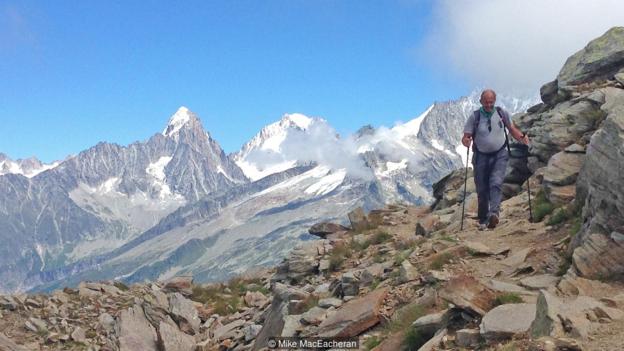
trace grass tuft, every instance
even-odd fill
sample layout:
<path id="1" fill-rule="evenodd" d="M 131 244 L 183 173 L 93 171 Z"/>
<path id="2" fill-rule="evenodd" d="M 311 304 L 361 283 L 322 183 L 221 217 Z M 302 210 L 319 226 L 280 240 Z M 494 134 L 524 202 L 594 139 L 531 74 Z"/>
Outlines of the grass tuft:
<path id="1" fill-rule="evenodd" d="M 495 306 L 503 305 L 504 304 L 509 304 L 522 303 L 525 301 L 516 293 L 511 292 L 507 293 L 504 293 L 499 295 L 494 299 L 493 304 Z"/>

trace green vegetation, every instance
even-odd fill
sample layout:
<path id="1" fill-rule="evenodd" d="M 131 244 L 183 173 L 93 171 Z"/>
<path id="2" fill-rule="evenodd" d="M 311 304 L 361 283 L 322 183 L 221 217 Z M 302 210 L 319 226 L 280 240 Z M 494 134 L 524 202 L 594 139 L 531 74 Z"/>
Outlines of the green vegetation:
<path id="1" fill-rule="evenodd" d="M 450 262 L 453 258 L 453 256 L 448 252 L 437 255 L 430 264 L 429 268 L 433 270 L 439 270 L 446 264 Z"/>
<path id="2" fill-rule="evenodd" d="M 234 277 L 226 283 L 222 283 L 203 285 L 193 285 L 192 288 L 191 300 L 213 307 L 214 311 L 220 315 L 225 315 L 231 313 L 236 312 L 242 303 L 242 297 L 249 291 L 253 292 L 258 291 L 266 295 L 270 292 L 265 286 L 260 278 L 249 279 L 245 279 L 241 277 Z"/>
<path id="3" fill-rule="evenodd" d="M 348 258 L 351 257 L 353 253 L 351 247 L 346 245 L 343 243 L 337 243 L 334 247 L 330 255 L 329 260 L 329 271 L 332 272 L 338 271 L 342 266 L 347 257 Z"/>
<path id="4" fill-rule="evenodd" d="M 417 350 L 425 344 L 428 340 L 427 336 L 422 333 L 421 330 L 414 328 L 410 328 L 405 337 L 403 344 L 407 350 L 411 351 L 413 350 Z"/>
<path id="5" fill-rule="evenodd" d="M 377 245 L 385 242 L 392 238 L 392 235 L 384 231 L 380 231 L 376 233 L 369 239 L 369 244 L 372 245 Z"/>
<path id="6" fill-rule="evenodd" d="M 402 262 L 409 257 L 412 252 L 412 250 L 406 250 L 396 254 L 394 258 L 394 264 L 398 266 L 401 265 Z"/>
<path id="7" fill-rule="evenodd" d="M 303 301 L 303 308 L 301 313 L 303 313 L 307 311 L 316 306 L 318 306 L 319 298 L 318 296 L 315 296 L 311 294 L 304 300 Z"/>
<path id="8" fill-rule="evenodd" d="M 415 303 L 411 303 L 400 308 L 393 316 L 389 323 L 385 326 L 385 331 L 391 334 L 396 332 L 403 331 L 411 327 L 411 324 L 416 320 L 421 317 L 425 314 L 425 309 L 420 305 Z"/>
<path id="9" fill-rule="evenodd" d="M 115 287 L 122 291 L 128 291 L 129 289 L 129 287 L 120 281 L 115 281 L 113 284 Z"/>
<path id="10" fill-rule="evenodd" d="M 444 234 L 444 235 L 440 237 L 440 241 L 441 240 L 447 241 L 453 243 L 457 243 L 458 241 L 457 239 L 450 236 L 446 234 Z"/>
<path id="11" fill-rule="evenodd" d="M 493 306 L 497 306 L 505 304 L 522 303 L 524 302 L 522 298 L 516 293 L 510 292 L 506 293 L 504 293 L 497 296 L 493 302 Z"/>
<path id="12" fill-rule="evenodd" d="M 557 272 L 556 273 L 557 276 L 561 276 L 565 275 L 565 274 L 571 266 L 572 264 L 572 255 L 567 253 L 562 257 L 562 261 L 561 261 Z"/>
<path id="13" fill-rule="evenodd" d="M 552 216 L 551 216 L 547 222 L 547 225 L 556 225 L 562 223 L 566 221 L 570 218 L 572 214 L 568 213 L 567 209 L 561 208 L 556 208 L 553 212 Z"/>
<path id="14" fill-rule="evenodd" d="M 381 344 L 382 339 L 376 336 L 373 336 L 369 338 L 364 342 L 364 346 L 366 350 L 371 350 L 378 346 L 380 344 Z"/>
<path id="15" fill-rule="evenodd" d="M 533 222 L 540 222 L 548 215 L 553 212 L 554 206 L 546 197 L 545 193 L 541 189 L 536 196 L 533 208 Z"/>

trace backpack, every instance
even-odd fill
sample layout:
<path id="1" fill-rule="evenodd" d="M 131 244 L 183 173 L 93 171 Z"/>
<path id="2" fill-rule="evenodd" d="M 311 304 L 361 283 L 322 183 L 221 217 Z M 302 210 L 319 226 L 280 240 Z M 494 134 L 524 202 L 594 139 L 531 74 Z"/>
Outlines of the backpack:
<path id="1" fill-rule="evenodd" d="M 480 121 L 480 110 L 476 110 L 473 114 L 474 114 L 474 120 L 472 138 L 473 136 L 473 152 L 485 154 L 494 154 L 501 150 L 500 149 L 492 153 L 488 153 L 480 152 L 477 148 L 475 140 L 476 136 L 476 132 Z M 503 116 L 503 111 L 500 107 L 496 106 L 496 110 L 503 124 L 503 128 L 505 135 L 505 144 L 502 146 L 507 148 L 509 156 L 511 153 L 508 137 L 507 130 L 507 125 Z M 508 122 L 511 123 L 511 119 L 507 118 Z"/>

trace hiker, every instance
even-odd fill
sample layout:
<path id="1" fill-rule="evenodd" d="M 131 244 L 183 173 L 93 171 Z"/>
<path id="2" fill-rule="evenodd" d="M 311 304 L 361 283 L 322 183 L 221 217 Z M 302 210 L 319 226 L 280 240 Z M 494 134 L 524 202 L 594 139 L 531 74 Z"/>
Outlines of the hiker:
<path id="1" fill-rule="evenodd" d="M 479 230 L 487 228 L 495 228 L 499 221 L 500 205 L 502 198 L 502 185 L 509 156 L 509 151 L 506 128 L 513 138 L 526 145 L 530 142 L 528 136 L 515 127 L 506 111 L 499 107 L 495 107 L 496 94 L 492 89 L 487 89 L 482 92 L 480 99 L 481 108 L 473 112 L 466 122 L 462 139 L 462 144 L 468 148 L 473 144 L 473 153 L 472 162 L 474 170 L 474 177 L 478 199 L 478 208 Z"/>

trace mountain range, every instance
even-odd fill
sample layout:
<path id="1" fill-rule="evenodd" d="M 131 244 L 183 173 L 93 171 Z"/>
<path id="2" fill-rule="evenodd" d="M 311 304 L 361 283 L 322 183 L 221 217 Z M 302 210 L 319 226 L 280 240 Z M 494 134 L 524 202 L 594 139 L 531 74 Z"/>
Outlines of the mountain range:
<path id="1" fill-rule="evenodd" d="M 221 280 L 254 267 L 275 265 L 298 243 L 313 238 L 305 231 L 314 223 L 331 220 L 342 221 L 348 212 L 359 206 L 369 210 L 387 203 L 425 204 L 432 200 L 431 185 L 449 172 L 465 165 L 459 141 L 465 120 L 478 105 L 478 92 L 458 100 L 434 103 L 418 117 L 390 128 L 365 126 L 352 135 L 340 137 L 327 121 L 298 114 L 286 114 L 278 121 L 265 127 L 236 153 L 227 155 L 203 127 L 198 116 L 183 106 L 170 119 L 164 130 L 145 141 L 123 146 L 103 142 L 57 163 L 45 165 L 35 159 L 13 161 L 0 153 L 0 238 L 4 243 L 0 251 L 0 291 L 46 290 L 87 280 L 116 278 L 127 282 L 161 279 L 191 272 L 199 282 Z M 497 103 L 512 113 L 524 111 L 538 100 L 501 97 Z"/>

